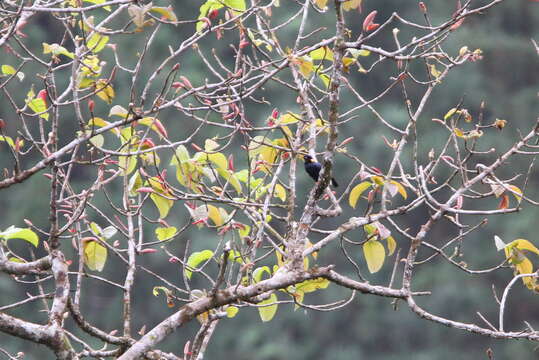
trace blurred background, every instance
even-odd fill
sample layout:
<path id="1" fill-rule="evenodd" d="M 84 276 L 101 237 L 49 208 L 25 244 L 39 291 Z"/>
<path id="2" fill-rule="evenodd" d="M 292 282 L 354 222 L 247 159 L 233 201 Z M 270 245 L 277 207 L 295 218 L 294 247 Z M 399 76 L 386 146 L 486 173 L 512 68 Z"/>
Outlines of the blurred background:
<path id="1" fill-rule="evenodd" d="M 525 341 L 495 340 L 438 325 L 419 318 L 408 310 L 406 304 L 366 295 L 358 295 L 344 308 L 330 312 L 294 309 L 293 305 L 281 305 L 272 322 L 262 323 L 256 309 L 242 309 L 235 318 L 220 321 L 206 353 L 206 359 L 266 360 L 351 359 L 389 360 L 398 359 L 488 359 L 486 350 L 491 348 L 495 359 L 538 359 L 537 344 Z M 528 133 L 539 115 L 538 87 L 539 61 L 531 39 L 539 40 L 539 3 L 527 0 L 506 1 L 482 15 L 469 18 L 443 45 L 448 54 L 457 54 L 462 46 L 483 51 L 483 60 L 457 67 L 436 89 L 417 125 L 421 157 L 425 162 L 430 148 L 438 149 L 448 134 L 430 119 L 440 118 L 460 101 L 477 119 L 481 102 L 485 102 L 484 123 L 489 124 L 497 118 L 507 120 L 509 125 L 501 132 L 488 131 L 481 140 L 477 150 L 497 149 L 498 153 L 507 150 L 523 134 Z M 415 300 L 434 314 L 460 321 L 485 325 L 478 316 L 479 312 L 497 326 L 498 306 L 493 296 L 493 286 L 500 297 L 513 272 L 507 268 L 482 276 L 467 275 L 438 257 L 430 263 L 417 267 L 413 286 L 416 291 L 431 290 L 433 295 Z M 520 214 L 488 218 L 488 222 L 462 242 L 463 260 L 472 269 L 485 269 L 501 263 L 505 255 L 496 251 L 492 238 L 496 234 L 507 242 L 524 237 L 539 246 L 536 226 L 539 210 L 525 203 Z M 11 225 L 25 227 L 23 219 L 29 219 L 36 225 L 48 230 L 49 180 L 38 174 L 24 183 L 0 191 L 0 231 Z M 383 134 L 391 140 L 396 136 L 382 127 L 373 115 L 367 111 L 341 129 L 340 138 L 355 136 L 347 150 L 366 163 L 386 172 L 392 153 L 382 141 Z M 121 291 L 89 279 L 83 287 L 82 311 L 90 322 L 108 331 L 121 328 Z M 142 271 L 136 278 L 134 329 L 150 329 L 179 307 L 168 308 L 163 297 L 152 297 L 152 287 L 162 285 Z M 378 10 L 377 22 L 382 22 L 394 12 L 415 22 L 424 23 L 416 1 L 382 0 L 364 0 L 362 14 L 355 11 L 346 14 L 348 27 L 358 36 L 364 16 L 372 10 Z M 506 329 L 525 330 L 525 321 L 539 329 L 539 299 L 519 282 L 512 290 L 506 309 Z M 138 85 L 140 89 L 169 50 L 194 31 L 194 24 L 163 27 L 149 49 Z M 247 116 L 253 124 L 263 125 L 275 106 L 281 111 L 299 112 L 294 94 L 273 83 L 267 83 L 263 95 L 272 105 L 247 104 Z M 364 97 L 370 99 L 386 88 L 397 73 L 394 63 L 385 62 L 366 75 L 351 69 L 349 79 Z M 27 47 L 40 54 L 43 42 L 60 43 L 63 30 L 60 23 L 47 14 L 34 16 L 25 29 Z M 151 29 L 139 33 L 112 37 L 124 66 L 133 67 Z M 374 106 L 393 125 L 402 126 L 408 120 L 400 90 L 395 90 Z M 191 240 L 193 251 L 214 247 L 217 237 L 214 231 L 192 227 L 168 249 L 181 252 L 185 239 Z M 39 90 L 44 84 L 33 74 L 44 73 L 44 68 L 29 63 L 23 70 L 27 76 L 21 83 L 12 82 L 7 89 L 20 107 L 32 83 Z M 188 136 L 197 124 L 170 109 L 159 116 L 174 141 Z M 195 85 L 211 79 L 196 52 L 188 51 L 180 57 L 182 73 Z M 174 283 L 182 285 L 182 275 L 177 265 L 169 263 L 166 255 L 160 252 L 139 260 Z M 53 359 L 53 354 L 42 348 L 0 333 L 0 346 L 13 353 L 24 351 L 28 358 Z M 18 285 L 8 276 L 0 274 L 0 306 L 25 296 L 25 292 L 36 293 L 35 285 Z M 229 43 L 237 43 L 238 35 L 225 33 L 224 39 L 207 36 L 200 45 L 207 54 L 213 47 L 227 64 L 234 63 Z M 199 324 L 195 320 L 168 337 L 161 348 L 180 353 L 185 343 L 197 333 Z M 388 285 L 394 254 L 379 273 L 369 276 L 360 246 L 347 249 L 359 263 L 363 274 L 373 284 Z M 354 277 L 354 268 L 345 262 L 338 244 L 333 244 L 320 254 L 316 264 L 335 264 L 338 271 Z M 328 27 L 303 45 L 311 45 L 333 33 L 334 13 L 313 14 L 306 33 L 318 27 Z M 305 296 L 306 304 L 322 304 L 350 297 L 349 291 L 330 284 L 329 289 Z M 433 25 L 446 21 L 456 9 L 455 1 L 426 1 Z M 444 220 L 436 224 L 426 240 L 440 247 L 456 234 L 454 226 Z M 114 84 L 117 94 L 113 103 L 129 107 L 130 75 L 119 70 Z M 335 175 L 340 184 L 347 184 L 358 170 L 347 157 L 337 154 Z M 18 120 L 3 93 L 0 97 L 0 115 L 7 123 L 6 133 L 15 137 Z M 66 143 L 73 138 L 77 125 L 71 109 L 64 109 L 62 115 L 60 135 Z M 517 156 L 497 176 L 507 178 L 527 171 L 531 159 Z M 201 2 L 172 2 L 179 20 L 196 18 Z M 122 264 L 111 256 L 101 276 L 121 282 L 125 271 Z M 183 205 L 177 203 L 167 218 L 171 226 L 181 227 L 191 220 Z M 34 305 L 8 313 L 38 322 L 45 321 L 47 314 Z M 75 173 L 73 186 L 79 191 L 95 176 L 95 168 L 78 168 Z M 299 9 L 295 2 L 281 1 L 281 6 L 273 11 L 274 25 Z M 400 222 L 415 231 L 425 221 L 426 209 L 418 209 Z M 278 33 L 284 46 L 292 46 L 299 23 L 298 19 Z M 394 46 L 390 27 L 368 44 L 393 50 Z M 320 228 L 330 229 L 357 212 L 345 205 L 343 215 L 319 223 Z M 528 197 L 539 199 L 537 172 L 534 168 L 527 189 Z M 301 199 L 305 198 L 313 182 L 302 173 L 298 177 Z M 0 169 L 12 167 L 7 147 L 0 142 Z M 20 61 L 3 47 L 0 51 L 0 63 L 15 65 Z M 402 43 L 421 33 L 398 24 Z M 110 70 L 115 59 L 107 48 L 99 56 L 107 62 L 105 73 Z M 96 99 L 96 115 L 106 117 L 110 106 Z M 394 233 L 402 257 L 407 252 L 407 240 Z M 246 165 L 245 155 L 233 149 L 238 169 Z M 411 101 L 417 105 L 422 89 L 410 86 Z M 342 100 L 343 110 L 358 105 L 345 93 Z M 217 133 L 211 129 L 194 138 L 198 144 Z M 96 196 L 93 203 L 109 211 L 105 196 Z M 120 202 L 119 184 L 107 189 Z M 364 235 L 359 229 L 347 235 L 358 242 Z M 70 69 L 58 75 L 58 84 L 67 81 Z M 194 275 L 192 288 L 208 286 Z M 366 69 L 376 58 L 372 56 L 360 60 Z M 70 244 L 65 243 L 66 254 L 75 257 Z M 424 259 L 432 253 L 423 249 L 418 259 Z M 472 224 L 480 222 L 484 216 L 465 220 Z M 148 225 L 147 236 L 153 236 L 155 225 Z M 524 178 L 520 176 L 514 184 L 522 188 Z M 27 167 L 36 161 L 35 157 L 24 160 Z M 325 138 L 318 141 L 318 151 L 323 149 Z M 45 254 L 41 244 L 35 256 Z M 487 1 L 472 1 L 474 8 Z M 486 156 L 481 161 L 488 163 L 495 158 Z M 493 208 L 496 200 L 490 199 L 488 205 Z M 23 243 L 19 253 L 27 254 Z M 298 212 L 305 204 L 299 199 Z M 169 164 L 165 154 L 163 164 Z M 311 242 L 320 238 L 314 234 Z"/>

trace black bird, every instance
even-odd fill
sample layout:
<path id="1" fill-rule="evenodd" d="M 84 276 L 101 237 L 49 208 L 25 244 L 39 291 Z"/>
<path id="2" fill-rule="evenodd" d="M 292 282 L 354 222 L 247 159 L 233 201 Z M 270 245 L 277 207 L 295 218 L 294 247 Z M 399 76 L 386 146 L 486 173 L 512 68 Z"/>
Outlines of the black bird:
<path id="1" fill-rule="evenodd" d="M 318 181 L 319 175 L 322 167 L 320 163 L 313 160 L 312 156 L 308 155 L 304 155 L 304 161 L 305 169 L 308 174 L 312 178 L 316 181 Z M 334 178 L 333 179 L 332 177 L 331 182 L 334 187 L 338 187 L 338 184 Z"/>

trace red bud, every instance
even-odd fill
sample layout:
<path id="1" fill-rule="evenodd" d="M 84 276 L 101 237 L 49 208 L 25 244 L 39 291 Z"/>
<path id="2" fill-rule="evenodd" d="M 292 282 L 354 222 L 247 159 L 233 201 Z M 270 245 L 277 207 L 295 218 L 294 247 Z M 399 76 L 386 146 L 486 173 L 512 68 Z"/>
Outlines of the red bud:
<path id="1" fill-rule="evenodd" d="M 37 96 L 37 98 L 38 98 L 42 99 L 45 103 L 46 105 L 47 103 L 47 90 L 43 89 L 41 90 L 40 90 Z"/>
<path id="2" fill-rule="evenodd" d="M 144 254 L 152 253 L 156 253 L 157 251 L 157 249 L 149 248 L 145 249 L 143 249 L 139 251 L 139 253 Z"/>
<path id="3" fill-rule="evenodd" d="M 95 105 L 95 103 L 93 99 L 89 99 L 88 102 L 88 108 L 91 113 L 95 112 L 94 111 Z"/>
<path id="4" fill-rule="evenodd" d="M 378 11 L 374 10 L 372 12 L 367 15 L 363 22 L 363 31 L 367 32 L 373 30 L 372 28 L 374 25 L 378 25 L 374 28 L 376 28 L 380 25 L 378 24 L 374 24 L 374 19 Z"/>

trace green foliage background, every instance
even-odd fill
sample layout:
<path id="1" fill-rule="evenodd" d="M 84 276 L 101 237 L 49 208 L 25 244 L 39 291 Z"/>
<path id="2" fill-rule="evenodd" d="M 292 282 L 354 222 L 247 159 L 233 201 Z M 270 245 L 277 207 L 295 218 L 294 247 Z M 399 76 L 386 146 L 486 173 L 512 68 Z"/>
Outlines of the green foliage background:
<path id="1" fill-rule="evenodd" d="M 269 323 L 261 323 L 255 310 L 240 311 L 236 318 L 220 322 L 206 354 L 206 359 L 268 360 L 330 359 L 334 360 L 365 359 L 377 360 L 410 359 L 420 360 L 487 359 L 485 349 L 492 348 L 496 359 L 532 359 L 538 356 L 533 343 L 490 339 L 433 324 L 410 313 L 405 304 L 391 304 L 391 300 L 358 294 L 351 304 L 334 312 L 294 311 L 292 305 L 280 307 L 276 317 Z M 432 117 L 441 117 L 462 99 L 476 117 L 481 102 L 486 101 L 485 123 L 490 123 L 497 117 L 510 122 L 503 132 L 482 137 L 482 151 L 494 146 L 501 151 L 508 148 L 518 136 L 518 131 L 527 132 L 539 114 L 538 89 L 539 59 L 529 38 L 539 39 L 539 4 L 527 0 L 507 1 L 484 15 L 469 19 L 445 43 L 449 53 L 456 54 L 461 46 L 483 49 L 485 59 L 457 68 L 436 90 L 419 125 L 423 156 L 445 136 L 431 121 Z M 487 276 L 470 277 L 440 259 L 418 268 L 414 284 L 416 290 L 433 289 L 434 295 L 417 300 L 434 313 L 461 321 L 480 323 L 476 310 L 497 325 L 497 307 L 492 295 L 491 285 L 495 283 L 498 293 L 512 277 L 511 269 L 503 269 Z M 463 243 L 464 259 L 473 269 L 495 266 L 504 259 L 495 249 L 492 235 L 497 234 L 508 241 L 521 236 L 539 245 L 536 227 L 539 210 L 524 205 L 524 211 L 516 215 L 495 218 Z M 38 174 L 22 184 L 0 192 L 0 230 L 12 224 L 22 226 L 24 217 L 47 229 L 49 180 Z M 390 153 L 381 140 L 381 135 L 392 136 L 377 126 L 377 121 L 366 111 L 360 120 L 349 124 L 342 132 L 356 137 L 349 149 L 367 163 L 382 169 L 387 168 Z M 91 313 L 90 322 L 110 330 L 120 327 L 121 292 L 96 282 L 89 282 L 84 289 L 83 312 Z M 135 289 L 135 329 L 146 325 L 147 330 L 178 308 L 168 309 L 163 298 L 150 295 L 154 280 L 140 272 Z M 415 1 L 389 0 L 364 0 L 363 14 L 351 12 L 347 16 L 348 26 L 357 33 L 364 15 L 374 9 L 378 10 L 378 19 L 384 19 L 395 11 L 404 17 L 420 22 L 422 17 Z M 508 328 L 524 329 L 523 319 L 539 328 L 538 298 L 519 283 L 507 304 Z M 39 15 L 25 28 L 31 48 L 39 50 L 42 42 L 58 42 L 62 30 L 46 16 Z M 374 96 L 387 86 L 390 76 L 396 75 L 394 66 L 382 67 L 372 73 L 351 75 L 354 84 L 363 95 Z M 147 63 L 156 63 L 168 46 L 194 31 L 194 24 L 164 28 L 148 54 Z M 249 107 L 248 115 L 262 117 L 253 121 L 263 121 L 273 106 L 283 110 L 297 109 L 294 94 L 282 94 L 282 90 L 270 84 L 266 90 L 272 106 Z M 52 359 L 52 355 L 43 348 L 0 334 L 0 345 L 13 352 L 24 351 L 28 358 Z M 393 91 L 376 109 L 393 123 L 406 122 L 400 91 Z M 149 33 L 147 31 L 131 36 L 116 37 L 110 40 L 133 53 L 121 53 L 122 60 L 132 66 Z M 0 291 L 3 304 L 36 291 L 34 285 L 20 286 L 4 274 L 0 276 Z M 202 83 L 208 75 L 193 51 L 181 59 L 182 72 L 194 83 Z M 153 254 L 142 258 L 174 281 L 182 280 L 177 266 L 169 264 L 165 255 Z M 331 285 L 327 290 L 306 297 L 306 303 L 321 304 L 350 296 L 348 291 Z M 177 351 L 196 333 L 198 324 L 194 322 L 167 338 L 166 348 Z M 442 21 L 454 12 L 454 1 L 426 1 L 434 24 Z M 192 130 L 175 112 L 159 116 L 171 134 L 178 137 Z M 193 228 L 183 237 L 191 239 L 195 251 L 211 246 L 215 233 Z M 173 2 L 179 19 L 196 18 L 200 3 L 195 1 Z M 130 83 L 127 75 L 119 71 L 115 85 L 117 92 L 116 104 L 128 101 Z M 428 240 L 439 244 L 452 235 L 452 228 L 443 222 L 435 226 Z M 334 252 L 326 251 L 318 262 L 337 264 L 342 271 L 353 271 L 344 265 L 338 246 L 333 246 Z M 347 158 L 336 156 L 339 182 L 344 183 L 353 176 Z M 238 41 L 226 37 L 219 42 L 213 36 L 201 46 L 207 51 L 213 47 L 225 54 L 229 43 Z M 171 225 L 179 227 L 190 220 L 178 203 L 168 219 Z M 102 275 L 120 281 L 124 270 L 111 258 Z M 331 30 L 335 24 L 332 10 L 313 19 L 311 27 L 326 26 Z M 294 1 L 281 1 L 281 8 L 274 10 L 274 19 L 283 18 L 298 8 Z M 17 89 L 10 88 L 16 98 L 23 99 L 31 83 L 41 86 L 37 79 L 28 76 Z M 0 117 L 8 122 L 17 120 L 4 96 L 0 96 Z M 10 313 L 26 317 L 31 310 L 35 321 L 45 321 L 46 314 L 28 308 Z M 388 281 L 391 264 L 387 263 L 381 272 L 370 278 L 371 283 Z M 282 43 L 291 43 L 297 21 L 280 33 Z M 533 172 L 528 188 L 530 197 L 538 199 L 537 172 Z M 0 167 L 8 166 L 10 158 L 5 146 L 0 144 Z M 378 37 L 371 45 L 393 46 L 389 29 L 386 37 Z M 90 174 L 79 168 L 77 186 L 83 187 Z M 348 250 L 361 260 L 363 274 L 368 273 L 359 248 Z M 72 133 L 77 124 L 65 121 L 61 129 L 66 134 Z M 300 173 L 299 179 L 306 195 L 311 181 Z M 2 64 L 14 59 L 3 48 L 0 56 Z M 334 225 L 353 212 L 348 208 L 347 213 L 327 224 Z M 401 255 L 407 250 L 406 242 L 400 239 Z M 405 38 L 415 35 L 402 28 L 401 36 Z M 425 214 L 418 211 L 416 227 Z M 198 135 L 198 140 L 213 136 L 207 133 Z M 242 155 L 239 151 L 234 157 L 241 163 Z M 35 70 L 30 66 L 24 70 L 29 75 Z M 349 107 L 351 101 L 345 97 L 342 103 Z M 150 75 L 143 72 L 140 84 Z M 98 102 L 96 112 L 106 107 Z M 185 246 L 179 238 L 177 249 Z M 515 167 L 527 166 L 519 163 L 515 158 Z M 485 1 L 474 1 L 475 7 Z"/>

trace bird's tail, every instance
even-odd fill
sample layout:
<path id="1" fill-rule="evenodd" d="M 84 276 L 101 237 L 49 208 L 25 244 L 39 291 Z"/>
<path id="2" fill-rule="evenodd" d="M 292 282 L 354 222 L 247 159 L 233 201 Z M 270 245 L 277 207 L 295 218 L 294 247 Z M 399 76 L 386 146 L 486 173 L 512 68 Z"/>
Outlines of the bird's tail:
<path id="1" fill-rule="evenodd" d="M 334 178 L 333 179 L 332 177 L 331 182 L 334 187 L 338 187 L 338 184 Z"/>

